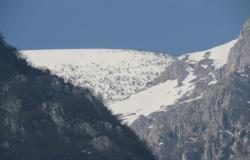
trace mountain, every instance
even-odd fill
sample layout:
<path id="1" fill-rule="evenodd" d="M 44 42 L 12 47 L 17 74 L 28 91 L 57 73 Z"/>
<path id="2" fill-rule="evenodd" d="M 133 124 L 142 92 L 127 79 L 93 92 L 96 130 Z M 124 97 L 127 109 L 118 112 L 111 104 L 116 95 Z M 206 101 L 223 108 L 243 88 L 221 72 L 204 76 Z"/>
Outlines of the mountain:
<path id="1" fill-rule="evenodd" d="M 21 58 L 16 49 L 7 45 L 0 36 L 0 133 L 0 159 L 3 160 L 65 160 L 101 160 L 105 159 L 114 160 L 153 160 L 154 158 L 143 142 L 126 126 L 121 124 L 110 112 L 104 104 L 87 89 L 76 87 L 69 83 L 64 82 L 64 80 L 52 74 L 47 70 L 42 71 L 29 66 L 25 60 Z"/>
<path id="2" fill-rule="evenodd" d="M 108 107 L 133 129 L 141 139 L 147 142 L 157 159 L 162 160 L 249 160 L 250 154 L 250 108 L 250 82 L 249 78 L 250 52 L 250 20 L 248 20 L 244 26 L 238 38 L 227 43 L 207 50 L 183 55 L 179 57 L 175 57 L 164 54 L 124 50 L 77 50 L 78 54 L 73 53 L 74 50 L 44 50 L 22 51 L 22 55 L 35 67 L 47 69 L 78 86 L 88 86 L 97 93 L 104 95 L 103 98 L 107 103 Z M 133 77 L 134 82 L 138 82 L 144 85 L 137 85 L 138 83 L 127 83 L 129 78 L 122 78 L 114 79 L 118 73 Z M 83 77 L 91 81 L 96 80 L 95 84 L 104 84 L 105 89 L 101 91 L 94 85 L 87 85 L 94 82 L 80 81 Z M 54 52 L 62 55 L 63 59 L 67 59 L 67 65 L 63 61 L 53 58 Z M 72 57 L 86 67 L 79 68 Z M 125 55 L 127 56 L 132 54 L 131 59 L 118 60 Z M 106 62 L 102 62 L 108 59 L 114 59 L 118 64 Z M 91 62 L 98 64 L 93 67 L 88 67 Z M 70 64 L 70 70 L 64 71 L 64 68 Z M 109 63 L 111 67 L 104 67 L 104 63 Z M 98 52 L 91 58 L 92 52 Z M 127 93 L 122 96 L 116 93 Z M 136 67 L 131 66 L 133 60 Z M 103 73 L 102 79 L 98 73 Z M 115 99 L 109 98 L 114 96 L 117 97 Z M 139 67 L 141 72 L 136 71 Z M 105 78 L 105 83 L 101 80 Z M 106 56 L 111 58 L 104 59 Z M 108 94 L 107 95 L 107 91 L 112 91 Z M 100 59 L 101 63 L 96 61 Z M 79 70 L 87 70 L 82 72 Z M 105 53 L 104 57 L 101 56 Z"/>
<path id="3" fill-rule="evenodd" d="M 166 110 L 168 106 L 173 104 L 200 98 L 204 91 L 211 85 L 217 83 L 217 74 L 215 71 L 226 63 L 225 57 L 227 57 L 231 48 L 237 40 L 232 41 L 209 50 L 187 54 L 180 57 L 173 57 L 167 54 L 128 50 L 96 49 L 50 50 L 32 50 L 22 51 L 22 55 L 37 68 L 48 68 L 52 73 L 61 77 L 77 86 L 86 87 L 91 89 L 105 101 L 114 114 L 119 115 L 122 120 L 129 125 L 141 115 L 146 116 L 154 112 L 162 111 Z"/>

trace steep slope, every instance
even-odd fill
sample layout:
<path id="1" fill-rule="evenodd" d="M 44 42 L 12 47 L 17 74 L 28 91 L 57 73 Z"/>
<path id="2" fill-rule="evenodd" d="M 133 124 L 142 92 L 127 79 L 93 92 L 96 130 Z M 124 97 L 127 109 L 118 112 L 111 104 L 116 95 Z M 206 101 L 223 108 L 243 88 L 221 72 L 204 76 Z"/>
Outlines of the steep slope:
<path id="1" fill-rule="evenodd" d="M 18 54 L 16 50 L 6 45 L 0 37 L 0 134 L 0 160 L 14 160 L 18 159 L 33 160 L 83 160 L 101 160 L 105 159 L 114 160 L 150 160 L 154 159 L 150 152 L 145 146 L 129 128 L 120 124 L 118 120 L 112 116 L 100 100 L 93 96 L 89 90 L 75 87 L 73 85 L 66 83 L 61 79 L 56 76 L 52 76 L 48 71 L 41 71 L 31 67 L 22 59 L 15 54 Z"/>
<path id="2" fill-rule="evenodd" d="M 217 79 L 215 84 L 209 86 L 202 96 L 191 101 L 186 101 L 168 106 L 167 110 L 154 113 L 146 117 L 142 116 L 134 122 L 131 126 L 142 139 L 146 140 L 151 147 L 158 159 L 163 160 L 238 160 L 249 160 L 250 154 L 250 150 L 249 146 L 250 142 L 250 70 L 250 20 L 245 25 L 238 40 L 229 52 L 227 61 L 222 62 L 224 65 L 213 72 Z M 201 59 L 195 58 L 196 61 Z M 217 53 L 221 54 L 222 52 Z"/>

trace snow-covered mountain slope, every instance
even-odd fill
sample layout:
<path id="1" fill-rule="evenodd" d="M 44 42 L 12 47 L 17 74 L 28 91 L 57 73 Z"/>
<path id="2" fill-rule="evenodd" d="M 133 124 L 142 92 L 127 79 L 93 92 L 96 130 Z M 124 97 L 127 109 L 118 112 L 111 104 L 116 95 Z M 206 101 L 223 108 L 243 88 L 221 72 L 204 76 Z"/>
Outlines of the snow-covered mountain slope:
<path id="1" fill-rule="evenodd" d="M 183 86 L 183 80 L 189 75 L 185 68 L 191 67 L 196 78 L 189 82 L 194 86 L 190 93 L 182 95 L 175 103 L 164 108 L 164 111 L 158 111 L 146 116 L 141 116 L 133 122 L 130 126 L 137 134 L 140 138 L 147 142 L 149 146 L 158 160 L 164 160 L 168 159 L 175 160 L 239 160 L 249 160 L 250 154 L 250 95 L 250 18 L 245 24 L 237 40 L 228 43 L 203 52 L 193 53 L 181 57 L 179 62 L 172 63 L 160 77 L 151 86 L 158 85 L 169 80 L 179 79 L 179 86 Z M 161 89 L 167 92 L 168 88 Z"/>
<path id="2" fill-rule="evenodd" d="M 173 80 L 168 80 L 166 81 L 153 86 L 143 91 L 131 96 L 131 97 L 123 101 L 111 104 L 110 107 L 113 111 L 113 112 L 118 114 L 122 112 L 122 119 L 124 119 L 129 125 L 141 115 L 147 116 L 148 115 L 156 111 L 161 111 L 166 109 L 165 107 L 173 104 L 186 93 L 189 91 L 191 91 L 194 87 L 193 83 L 190 82 L 196 78 L 196 77 L 193 73 L 193 72 L 192 68 L 188 68 L 189 73 L 187 77 L 183 80 L 183 85 L 178 87 L 178 83 L 177 79 Z"/>
<path id="3" fill-rule="evenodd" d="M 167 110 L 168 106 L 173 104 L 180 103 L 189 102 L 201 98 L 202 96 L 209 86 L 217 83 L 216 70 L 217 70 L 227 63 L 228 53 L 229 55 L 230 50 L 237 41 L 238 40 L 234 40 L 223 45 L 204 51 L 186 54 L 178 58 L 181 61 L 173 61 L 172 63 L 161 76 L 156 79 L 156 83 L 147 89 L 143 91 L 133 95 L 129 98 L 122 101 L 111 104 L 110 107 L 113 111 L 113 112 L 117 114 L 122 113 L 122 119 L 130 125 L 135 120 L 141 115 L 147 116 L 154 112 L 162 111 Z M 173 71 L 176 75 L 172 75 Z"/>
<path id="4" fill-rule="evenodd" d="M 162 111 L 166 111 L 169 105 L 178 103 L 189 102 L 201 98 L 203 94 L 209 86 L 217 83 L 217 70 L 227 63 L 227 58 L 231 48 L 235 44 L 237 40 L 232 41 L 205 51 L 190 53 L 174 58 L 166 54 L 143 52 L 128 50 L 96 49 L 53 50 L 38 50 L 22 51 L 24 56 L 36 67 L 42 67 L 50 69 L 54 73 L 77 85 L 84 87 L 89 87 L 99 94 L 107 101 L 108 107 L 112 110 L 114 114 L 118 114 L 124 121 L 130 125 L 141 115 L 147 116 L 154 112 Z"/>
<path id="5" fill-rule="evenodd" d="M 105 101 L 109 104 L 116 101 L 120 101 L 141 90 L 145 89 L 148 83 L 152 81 L 161 74 L 173 59 L 169 56 L 165 54 L 141 51 L 110 49 L 59 49 L 55 50 L 30 50 L 22 51 L 23 55 L 36 67 L 41 68 L 48 68 L 53 73 L 76 85 L 93 89 L 95 93 L 102 96 Z"/>

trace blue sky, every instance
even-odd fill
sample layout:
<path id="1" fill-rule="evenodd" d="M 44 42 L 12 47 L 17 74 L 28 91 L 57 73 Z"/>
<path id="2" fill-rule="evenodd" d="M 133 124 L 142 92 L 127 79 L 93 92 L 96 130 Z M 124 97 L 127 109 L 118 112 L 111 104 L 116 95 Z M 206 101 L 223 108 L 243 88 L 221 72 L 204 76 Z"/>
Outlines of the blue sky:
<path id="1" fill-rule="evenodd" d="M 0 0 L 0 31 L 5 37 L 6 41 L 20 49 L 36 49 L 59 48 L 114 48 L 133 49 L 155 51 L 166 52 L 174 55 L 178 55 L 189 52 L 206 49 L 233 39 L 238 35 L 241 28 L 246 19 L 250 16 L 250 0 Z"/>

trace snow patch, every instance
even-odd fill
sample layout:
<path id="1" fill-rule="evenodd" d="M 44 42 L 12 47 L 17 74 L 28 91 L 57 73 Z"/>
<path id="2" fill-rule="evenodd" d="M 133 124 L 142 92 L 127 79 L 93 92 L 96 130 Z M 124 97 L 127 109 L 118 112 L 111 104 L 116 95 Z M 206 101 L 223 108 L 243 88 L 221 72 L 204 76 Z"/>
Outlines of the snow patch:
<path id="1" fill-rule="evenodd" d="M 183 101 L 180 103 L 186 103 L 194 101 L 202 98 L 203 94 L 203 92 L 201 95 L 194 98 Z"/>
<path id="2" fill-rule="evenodd" d="M 201 66 L 205 69 L 209 68 L 208 67 L 208 65 L 201 64 Z"/>
<path id="3" fill-rule="evenodd" d="M 159 145 L 163 145 L 165 143 L 161 142 L 160 141 Z"/>
<path id="4" fill-rule="evenodd" d="M 208 85 L 213 85 L 217 83 L 218 81 L 216 79 L 215 75 L 210 73 L 209 75 L 212 75 L 213 79 L 213 80 L 208 83 Z"/>
<path id="5" fill-rule="evenodd" d="M 153 125 L 151 125 L 148 127 L 149 129 L 153 127 Z"/>
<path id="6" fill-rule="evenodd" d="M 237 40 L 233 40 L 227 43 L 213 48 L 208 50 L 191 53 L 186 54 L 179 57 L 180 61 L 181 60 L 187 61 L 191 63 L 196 63 L 207 58 L 213 60 L 214 62 L 213 64 L 215 68 L 216 69 L 220 68 L 227 63 L 228 59 L 228 56 L 231 49 L 238 40 L 236 39 Z M 189 58 L 186 58 L 187 57 Z"/>

